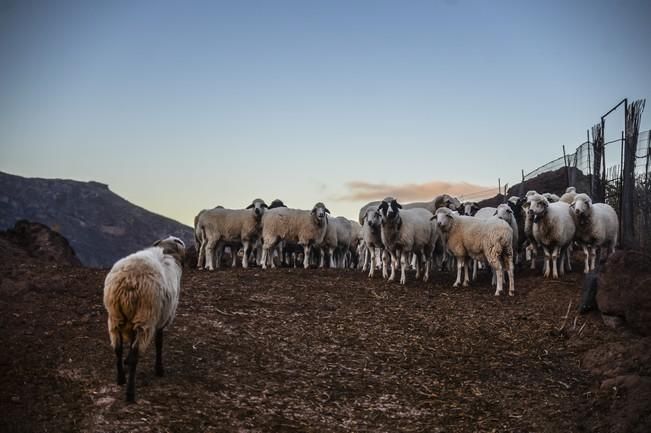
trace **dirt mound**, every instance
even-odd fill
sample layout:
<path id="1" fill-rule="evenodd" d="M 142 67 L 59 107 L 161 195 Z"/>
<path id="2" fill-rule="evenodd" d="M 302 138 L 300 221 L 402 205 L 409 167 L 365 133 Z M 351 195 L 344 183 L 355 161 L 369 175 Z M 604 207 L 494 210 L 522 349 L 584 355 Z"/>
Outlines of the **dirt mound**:
<path id="1" fill-rule="evenodd" d="M 2 246 L 0 254 L 3 260 L 13 262 L 22 261 L 29 258 L 56 264 L 67 265 L 80 266 L 81 264 L 74 251 L 65 237 L 43 224 L 21 220 L 15 223 L 14 228 L 0 233 L 0 242 L 2 242 Z"/>
<path id="2" fill-rule="evenodd" d="M 599 276 L 598 290 L 596 299 L 600 311 L 606 315 L 622 317 L 631 328 L 644 335 L 651 335 L 651 289 L 651 255 L 636 251 L 616 251 L 608 260 Z"/>
<path id="3" fill-rule="evenodd" d="M 548 192 L 556 194 L 560 196 L 564 193 L 568 185 L 567 169 L 563 167 L 556 170 L 545 172 L 533 178 L 526 180 L 522 189 L 523 194 L 530 190 L 534 190 L 540 193 Z M 581 171 L 574 168 L 570 168 L 570 179 L 574 179 L 573 186 L 575 186 L 578 192 L 590 192 L 590 187 L 591 177 L 584 175 Z M 519 196 L 521 189 L 521 182 L 509 188 L 507 196 Z"/>
<path id="4" fill-rule="evenodd" d="M 583 366 L 599 377 L 600 384 L 598 393 L 608 395 L 612 400 L 607 408 L 603 400 L 600 405 L 605 410 L 609 411 L 611 420 L 610 431 L 615 433 L 634 432 L 651 432 L 651 338 L 647 337 L 643 339 L 621 342 L 612 342 L 601 345 L 587 352 L 583 358 Z"/>

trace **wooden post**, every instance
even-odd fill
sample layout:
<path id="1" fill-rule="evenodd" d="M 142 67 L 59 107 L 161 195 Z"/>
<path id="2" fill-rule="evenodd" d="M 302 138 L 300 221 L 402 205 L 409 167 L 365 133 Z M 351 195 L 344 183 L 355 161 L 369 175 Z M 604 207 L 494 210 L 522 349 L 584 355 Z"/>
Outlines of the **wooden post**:
<path id="1" fill-rule="evenodd" d="M 629 249 L 635 248 L 638 244 L 635 234 L 634 220 L 635 194 L 635 164 L 637 145 L 641 115 L 645 105 L 645 100 L 638 100 L 629 105 L 626 105 L 625 118 L 625 129 L 624 164 L 622 176 L 621 209 L 620 222 L 621 220 L 621 247 Z"/>
<path id="2" fill-rule="evenodd" d="M 524 171 L 522 168 L 521 171 L 522 181 L 521 181 L 519 194 L 520 198 L 524 197 L 525 191 L 524 192 L 525 184 L 525 178 Z"/>
<path id="3" fill-rule="evenodd" d="M 569 167 L 568 158 L 566 152 L 565 145 L 562 145 L 564 161 L 566 170 L 566 188 L 570 186 L 570 178 Z"/>
<path id="4" fill-rule="evenodd" d="M 603 202 L 604 195 L 602 191 L 601 178 L 601 168 L 602 164 L 604 143 L 603 128 L 604 121 L 602 119 L 601 123 L 597 124 L 592 127 L 592 134 L 593 140 L 592 144 L 593 150 L 593 164 L 591 188 L 592 199 L 594 203 Z"/>

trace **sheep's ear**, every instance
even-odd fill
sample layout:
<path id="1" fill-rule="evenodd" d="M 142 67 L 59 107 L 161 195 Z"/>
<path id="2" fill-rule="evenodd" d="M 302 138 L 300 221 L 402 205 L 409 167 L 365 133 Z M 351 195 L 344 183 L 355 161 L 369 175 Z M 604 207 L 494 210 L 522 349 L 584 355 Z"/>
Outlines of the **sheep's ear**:
<path id="1" fill-rule="evenodd" d="M 325 208 L 324 207 L 324 211 L 329 214 L 330 214 L 330 213 L 329 209 Z"/>
<path id="2" fill-rule="evenodd" d="M 268 208 L 267 204 L 265 203 L 264 203 L 260 206 L 266 209 Z"/>
<path id="3" fill-rule="evenodd" d="M 154 247 L 159 245 L 160 244 L 162 240 L 158 240 L 154 242 L 152 246 L 154 246 Z"/>
<path id="4" fill-rule="evenodd" d="M 316 207 L 312 209 L 311 212 L 312 214 L 316 214 Z"/>
<path id="5" fill-rule="evenodd" d="M 498 211 L 496 210 L 493 215 L 494 216 L 496 216 L 498 213 Z"/>
<path id="6" fill-rule="evenodd" d="M 436 219 L 438 217 L 435 215 L 431 217 L 430 220 L 431 221 Z"/>
<path id="7" fill-rule="evenodd" d="M 250 205 L 246 207 L 246 209 L 250 209 L 254 207 L 254 204 L 253 203 L 251 204 Z"/>
<path id="8" fill-rule="evenodd" d="M 394 206 L 399 209 L 402 209 L 402 206 L 396 201 L 398 200 L 393 200 L 392 202 L 392 206 Z"/>

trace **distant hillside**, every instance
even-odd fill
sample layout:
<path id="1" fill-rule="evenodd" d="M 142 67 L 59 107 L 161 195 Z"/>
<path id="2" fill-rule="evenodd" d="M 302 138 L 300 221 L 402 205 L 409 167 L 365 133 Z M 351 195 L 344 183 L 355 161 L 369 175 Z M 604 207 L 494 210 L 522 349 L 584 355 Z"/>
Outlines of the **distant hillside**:
<path id="1" fill-rule="evenodd" d="M 85 266 L 102 267 L 109 267 L 118 259 L 130 253 L 149 245 L 155 240 L 168 235 L 175 235 L 183 239 L 188 245 L 192 245 L 193 234 L 191 228 L 173 220 L 148 211 L 127 201 L 109 190 L 108 186 L 97 182 L 85 182 L 57 179 L 25 178 L 0 172 L 0 230 L 11 229 L 18 220 L 24 219 L 45 224 L 65 236 L 81 261 Z"/>

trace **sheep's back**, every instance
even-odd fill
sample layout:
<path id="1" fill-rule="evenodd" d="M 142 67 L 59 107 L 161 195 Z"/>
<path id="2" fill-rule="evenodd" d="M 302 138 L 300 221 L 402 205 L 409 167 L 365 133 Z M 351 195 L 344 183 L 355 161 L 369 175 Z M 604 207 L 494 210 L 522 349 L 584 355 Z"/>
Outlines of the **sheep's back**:
<path id="1" fill-rule="evenodd" d="M 173 317 L 178 302 L 181 268 L 172 257 L 164 255 L 161 248 L 153 247 L 130 255 L 118 261 L 109 272 L 105 280 L 104 291 L 104 302 L 109 314 L 120 322 L 124 321 L 131 323 L 136 317 L 140 321 L 146 321 L 152 326 L 161 327 L 169 323 Z"/>

